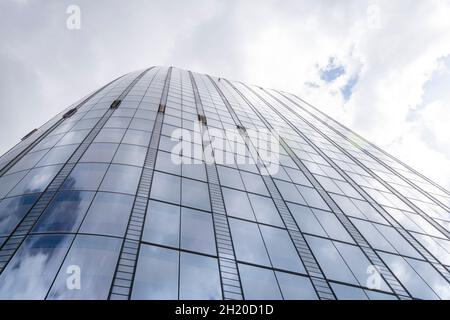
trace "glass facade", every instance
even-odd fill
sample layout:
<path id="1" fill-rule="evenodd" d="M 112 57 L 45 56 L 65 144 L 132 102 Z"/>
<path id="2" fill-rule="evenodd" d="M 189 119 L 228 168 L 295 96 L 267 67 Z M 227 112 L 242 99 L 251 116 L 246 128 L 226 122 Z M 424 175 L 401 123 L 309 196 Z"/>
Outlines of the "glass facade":
<path id="1" fill-rule="evenodd" d="M 0 299 L 287 299 L 450 299 L 450 193 L 414 170 L 327 116 L 295 95 L 170 67 L 154 67 L 124 75 L 70 106 L 24 139 L 0 158 Z"/>

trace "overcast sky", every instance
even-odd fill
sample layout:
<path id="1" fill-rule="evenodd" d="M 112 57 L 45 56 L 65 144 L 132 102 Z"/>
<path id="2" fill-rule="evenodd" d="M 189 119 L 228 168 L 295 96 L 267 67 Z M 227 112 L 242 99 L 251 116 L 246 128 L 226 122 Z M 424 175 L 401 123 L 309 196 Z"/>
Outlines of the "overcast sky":
<path id="1" fill-rule="evenodd" d="M 391 1 L 335 0 L 311 1 L 294 0 L 288 1 L 224 1 L 202 0 L 126 1 L 0 0 L 0 155 L 14 145 L 24 135 L 76 100 L 118 76 L 131 71 L 153 65 L 170 65 L 295 93 L 444 186 L 450 187 L 450 1 Z M 67 20 L 74 16 L 66 12 L 70 5 L 77 5 L 81 12 L 80 29 L 68 29 Z"/>

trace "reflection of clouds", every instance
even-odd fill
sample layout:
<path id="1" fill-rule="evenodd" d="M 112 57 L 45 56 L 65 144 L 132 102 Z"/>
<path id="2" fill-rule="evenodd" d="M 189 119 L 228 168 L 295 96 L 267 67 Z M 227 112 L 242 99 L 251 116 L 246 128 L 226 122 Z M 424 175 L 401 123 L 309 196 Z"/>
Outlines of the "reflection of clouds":
<path id="1" fill-rule="evenodd" d="M 17 224 L 23 217 L 34 203 L 37 199 L 37 195 L 29 195 L 20 197 L 6 199 L 0 202 L 0 235 L 9 235 L 13 230 Z"/>

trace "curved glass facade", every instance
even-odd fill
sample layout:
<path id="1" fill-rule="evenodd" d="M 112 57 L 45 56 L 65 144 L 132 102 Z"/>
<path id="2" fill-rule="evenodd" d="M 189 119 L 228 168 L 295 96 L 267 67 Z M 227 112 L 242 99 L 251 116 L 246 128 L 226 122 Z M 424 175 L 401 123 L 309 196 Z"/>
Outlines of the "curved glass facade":
<path id="1" fill-rule="evenodd" d="M 154 67 L 124 75 L 70 106 L 24 139 L 0 158 L 0 299 L 360 299 L 450 299 L 450 193 L 403 163 L 389 155 L 294 95 L 170 67 Z"/>

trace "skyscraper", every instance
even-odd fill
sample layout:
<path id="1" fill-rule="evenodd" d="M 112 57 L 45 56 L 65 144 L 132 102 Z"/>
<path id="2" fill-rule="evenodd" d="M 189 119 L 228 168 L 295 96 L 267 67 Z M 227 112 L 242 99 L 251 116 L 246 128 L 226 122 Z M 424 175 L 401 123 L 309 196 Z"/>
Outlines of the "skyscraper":
<path id="1" fill-rule="evenodd" d="M 450 299 L 450 193 L 411 168 L 388 154 L 294 95 L 170 67 L 153 67 L 122 76 L 70 106 L 38 129 L 30 132 L 19 143 L 0 158 L 0 299 Z"/>

